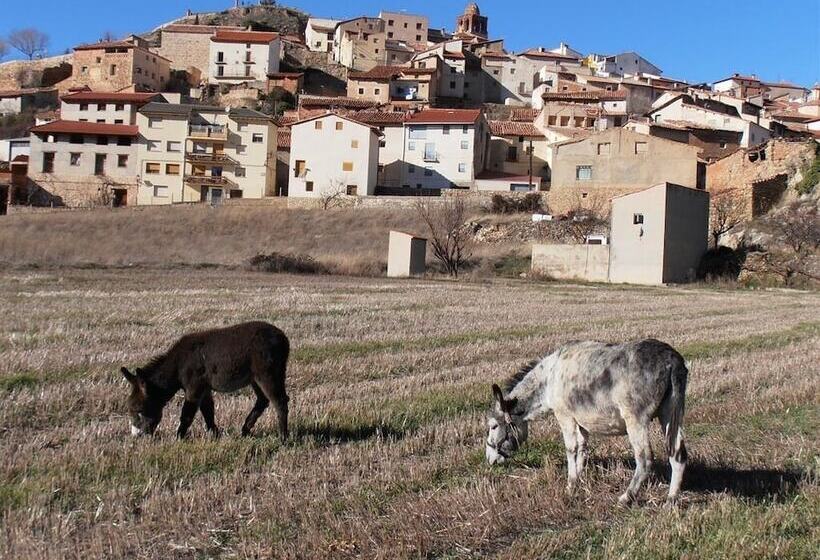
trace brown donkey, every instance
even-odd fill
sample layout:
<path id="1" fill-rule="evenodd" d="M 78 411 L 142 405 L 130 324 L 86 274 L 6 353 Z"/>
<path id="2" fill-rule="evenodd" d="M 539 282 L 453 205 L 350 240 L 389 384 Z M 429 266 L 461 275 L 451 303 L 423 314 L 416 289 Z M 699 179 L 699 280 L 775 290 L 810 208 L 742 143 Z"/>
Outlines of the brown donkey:
<path id="1" fill-rule="evenodd" d="M 204 331 L 183 336 L 165 353 L 155 358 L 143 368 L 137 368 L 134 375 L 125 367 L 120 369 L 133 388 L 127 404 L 131 415 L 131 431 L 133 435 L 153 434 L 162 417 L 163 408 L 181 388 L 185 394 L 177 435 L 184 438 L 198 410 L 202 412 L 208 430 L 217 437 L 220 433 L 214 419 L 214 403 L 211 391 L 232 392 L 251 384 L 257 399 L 242 428 L 242 435 L 248 435 L 258 419 L 273 400 L 277 408 L 280 434 L 284 441 L 288 436 L 288 398 L 285 387 L 289 342 L 285 334 L 275 326 L 264 322 L 249 322 L 224 328 Z"/>

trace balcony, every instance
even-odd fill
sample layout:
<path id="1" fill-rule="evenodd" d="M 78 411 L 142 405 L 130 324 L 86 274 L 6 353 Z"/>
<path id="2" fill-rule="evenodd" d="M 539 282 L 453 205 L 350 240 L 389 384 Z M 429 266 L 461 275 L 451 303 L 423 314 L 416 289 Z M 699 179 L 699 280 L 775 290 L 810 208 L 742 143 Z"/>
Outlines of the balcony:
<path id="1" fill-rule="evenodd" d="M 237 184 L 226 177 L 222 176 L 191 175 L 186 175 L 183 180 L 189 184 L 203 186 L 229 188 L 236 188 Z"/>
<path id="2" fill-rule="evenodd" d="M 227 127 L 220 125 L 190 125 L 189 128 L 188 135 L 190 138 L 203 139 L 209 139 L 226 141 L 228 136 L 227 131 Z"/>
<path id="3" fill-rule="evenodd" d="M 222 153 L 186 153 L 186 161 L 198 164 L 211 164 L 232 165 L 236 165 L 238 162 L 226 154 Z"/>

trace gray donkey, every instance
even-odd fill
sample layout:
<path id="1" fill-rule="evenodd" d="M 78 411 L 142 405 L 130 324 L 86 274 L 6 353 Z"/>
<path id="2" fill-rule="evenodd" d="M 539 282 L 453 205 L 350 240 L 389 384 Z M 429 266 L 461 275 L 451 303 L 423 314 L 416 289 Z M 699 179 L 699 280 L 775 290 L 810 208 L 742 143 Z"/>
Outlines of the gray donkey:
<path id="1" fill-rule="evenodd" d="M 491 465 L 508 459 L 526 439 L 529 421 L 552 410 L 561 429 L 566 449 L 568 468 L 567 490 L 571 492 L 588 458 L 587 442 L 589 434 L 614 435 L 627 434 L 636 459 L 636 471 L 627 489 L 619 498 L 618 503 L 625 506 L 634 499 L 649 473 L 653 457 L 649 436 L 650 422 L 657 417 L 660 422 L 672 471 L 668 500 L 668 504 L 674 504 L 678 496 L 687 458 L 682 429 L 686 383 L 688 372 L 682 356 L 668 344 L 652 339 L 621 344 L 607 344 L 591 341 L 568 343 L 542 359 L 531 362 L 509 380 L 506 397 L 498 385 L 493 385 L 494 405 L 487 418 L 489 431 L 486 443 L 486 458 Z"/>

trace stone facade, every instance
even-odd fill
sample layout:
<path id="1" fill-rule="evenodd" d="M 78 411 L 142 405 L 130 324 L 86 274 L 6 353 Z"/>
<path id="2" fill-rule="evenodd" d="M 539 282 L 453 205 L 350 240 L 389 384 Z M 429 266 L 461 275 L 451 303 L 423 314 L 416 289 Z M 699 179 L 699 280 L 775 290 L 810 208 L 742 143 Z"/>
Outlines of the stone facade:
<path id="1" fill-rule="evenodd" d="M 72 74 L 70 81 L 72 87 L 86 86 L 94 91 L 113 92 L 132 88 L 138 91 L 163 91 L 170 78 L 170 65 L 171 61 L 150 50 L 142 40 L 134 38 L 130 40 L 103 42 L 75 47 Z"/>
<path id="2" fill-rule="evenodd" d="M 159 54 L 171 60 L 171 69 L 180 70 L 204 76 L 208 73 L 209 59 L 210 39 L 217 30 L 225 30 L 242 31 L 242 27 L 197 25 L 183 25 L 171 24 L 161 30 L 161 46 L 156 50 Z"/>

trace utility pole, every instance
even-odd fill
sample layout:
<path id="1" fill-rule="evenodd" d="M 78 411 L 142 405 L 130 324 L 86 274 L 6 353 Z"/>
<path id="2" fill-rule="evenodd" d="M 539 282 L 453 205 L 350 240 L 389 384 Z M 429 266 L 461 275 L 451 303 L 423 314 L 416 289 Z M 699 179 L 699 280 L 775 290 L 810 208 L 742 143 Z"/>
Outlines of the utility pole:
<path id="1" fill-rule="evenodd" d="M 532 137 L 529 137 L 529 146 L 527 150 L 529 158 L 529 185 L 532 186 L 533 184 L 533 150 Z"/>

